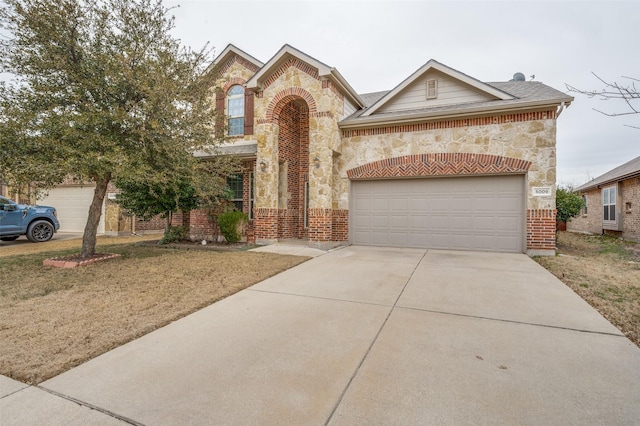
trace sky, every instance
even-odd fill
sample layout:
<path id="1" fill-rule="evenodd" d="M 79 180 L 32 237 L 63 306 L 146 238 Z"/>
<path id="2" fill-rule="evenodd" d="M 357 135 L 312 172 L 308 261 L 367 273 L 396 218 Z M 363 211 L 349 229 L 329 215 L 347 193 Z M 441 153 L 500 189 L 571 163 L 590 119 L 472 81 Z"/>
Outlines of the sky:
<path id="1" fill-rule="evenodd" d="M 230 43 L 265 63 L 286 43 L 338 70 L 359 94 L 392 89 L 429 60 L 433 59 L 484 82 L 509 81 L 516 71 L 566 93 L 566 84 L 585 90 L 600 90 L 605 87 L 592 73 L 606 80 L 628 85 L 634 82 L 626 77 L 640 79 L 640 1 L 454 1 L 368 1 L 354 0 L 332 1 L 266 1 L 164 0 L 165 7 L 180 5 L 171 12 L 175 17 L 174 35 L 186 46 L 198 49 L 208 43 L 218 54 Z M 610 113 L 630 112 L 629 107 L 621 100 L 605 101 L 574 93 L 576 99 L 559 117 L 557 127 L 557 184 L 578 186 L 640 155 L 640 130 L 628 126 L 640 127 L 640 114 L 610 117 L 597 112 L 594 108 Z M 640 99 L 635 104 L 640 110 Z"/>

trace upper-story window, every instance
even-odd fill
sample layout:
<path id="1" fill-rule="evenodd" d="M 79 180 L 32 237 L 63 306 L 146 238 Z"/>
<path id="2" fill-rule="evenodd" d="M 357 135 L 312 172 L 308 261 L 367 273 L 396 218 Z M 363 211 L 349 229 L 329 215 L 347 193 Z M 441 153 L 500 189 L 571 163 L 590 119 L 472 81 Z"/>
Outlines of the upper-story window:
<path id="1" fill-rule="evenodd" d="M 228 136 L 243 135 L 244 133 L 244 88 L 240 85 L 233 85 L 227 93 L 227 105 L 228 127 Z"/>

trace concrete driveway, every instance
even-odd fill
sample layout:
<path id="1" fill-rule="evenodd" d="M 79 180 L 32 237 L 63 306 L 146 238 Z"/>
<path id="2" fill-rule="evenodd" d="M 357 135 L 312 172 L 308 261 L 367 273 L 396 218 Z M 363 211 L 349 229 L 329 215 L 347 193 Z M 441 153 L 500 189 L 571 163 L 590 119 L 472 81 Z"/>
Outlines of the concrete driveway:
<path id="1" fill-rule="evenodd" d="M 132 424 L 155 425 L 194 424 L 398 425 L 419 424 L 637 424 L 640 414 L 640 350 L 573 292 L 525 255 L 363 247 L 349 247 L 322 255 L 60 375 L 34 388 L 3 378 L 0 405 L 0 424 Z"/>

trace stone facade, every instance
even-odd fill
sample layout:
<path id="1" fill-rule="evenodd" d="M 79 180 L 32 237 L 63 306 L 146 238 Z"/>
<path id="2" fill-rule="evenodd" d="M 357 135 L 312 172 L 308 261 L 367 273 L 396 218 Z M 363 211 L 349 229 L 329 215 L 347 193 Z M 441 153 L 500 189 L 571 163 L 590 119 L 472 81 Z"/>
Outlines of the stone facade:
<path id="1" fill-rule="evenodd" d="M 556 121 L 560 101 L 539 102 L 528 108 L 494 108 L 489 101 L 487 111 L 465 115 L 453 106 L 454 117 L 415 119 L 389 120 L 387 114 L 373 115 L 361 125 L 347 126 L 344 118 L 369 107 L 334 70 L 287 45 L 265 65 L 231 45 L 223 53 L 217 64 L 221 73 L 217 84 L 218 108 L 223 105 L 221 99 L 233 84 L 244 84 L 253 97 L 249 132 L 235 139 L 256 142 L 256 154 L 253 169 L 255 200 L 252 225 L 258 243 L 268 243 L 287 238 L 306 238 L 312 243 L 347 242 L 349 237 L 349 189 L 351 179 L 519 174 L 525 175 L 526 229 L 526 248 L 529 253 L 552 253 L 555 249 Z M 476 84 L 476 91 L 486 89 L 488 101 L 502 95 L 483 83 L 464 80 L 460 87 Z M 534 196 L 533 189 L 539 187 L 551 189 L 547 196 Z M 505 94 L 501 105 L 519 99 Z M 453 70 L 449 73 L 454 77 L 462 75 Z M 439 66 L 438 70 L 448 72 L 446 67 Z"/>

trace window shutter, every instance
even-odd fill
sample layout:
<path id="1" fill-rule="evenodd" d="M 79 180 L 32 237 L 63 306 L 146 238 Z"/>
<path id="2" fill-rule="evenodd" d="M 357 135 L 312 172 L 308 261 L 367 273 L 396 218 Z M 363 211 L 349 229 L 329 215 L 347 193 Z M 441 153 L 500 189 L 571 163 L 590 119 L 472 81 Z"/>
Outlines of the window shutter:
<path id="1" fill-rule="evenodd" d="M 254 119 L 254 94 L 252 90 L 245 88 L 244 117 L 244 135 L 253 135 Z"/>
<path id="2" fill-rule="evenodd" d="M 225 110 L 225 94 L 221 92 L 216 92 L 216 115 L 215 132 L 217 137 L 224 137 Z"/>
<path id="3" fill-rule="evenodd" d="M 433 99 L 437 98 L 437 80 L 433 79 L 435 80 L 427 80 L 427 99 Z"/>

